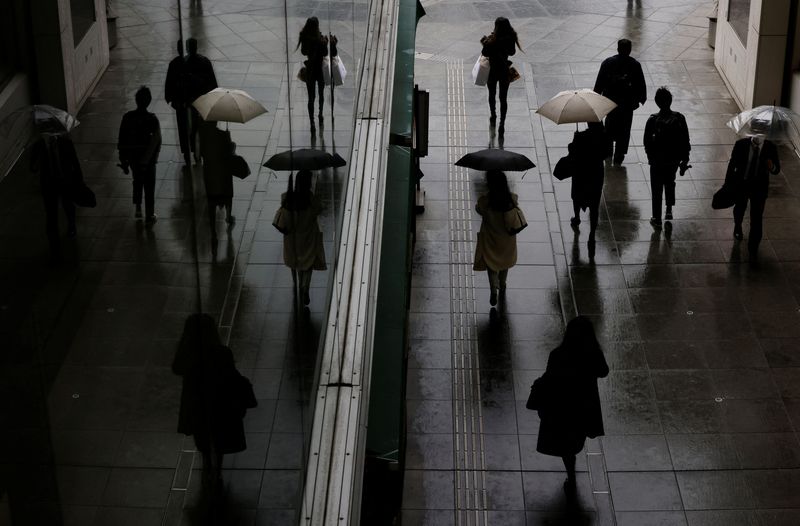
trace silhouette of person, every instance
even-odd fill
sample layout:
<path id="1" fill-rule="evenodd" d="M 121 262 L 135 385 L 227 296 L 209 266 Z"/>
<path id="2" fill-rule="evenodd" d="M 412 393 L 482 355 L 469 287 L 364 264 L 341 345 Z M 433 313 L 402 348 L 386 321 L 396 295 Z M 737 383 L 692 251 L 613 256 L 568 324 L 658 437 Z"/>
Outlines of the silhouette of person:
<path id="1" fill-rule="evenodd" d="M 67 220 L 67 235 L 71 238 L 76 237 L 76 208 L 71 194 L 83 181 L 82 170 L 72 139 L 65 133 L 43 133 L 31 148 L 30 168 L 32 172 L 39 172 L 41 189 L 46 218 L 46 231 L 50 249 L 51 263 L 61 262 L 61 248 L 58 221 L 58 206 L 60 201 Z"/>
<path id="2" fill-rule="evenodd" d="M 498 85 L 499 83 L 500 115 L 500 124 L 498 130 L 499 135 L 504 135 L 504 125 L 507 112 L 507 95 L 510 82 L 509 73 L 510 62 L 507 57 L 514 55 L 517 47 L 521 49 L 516 31 L 512 27 L 509 20 L 503 17 L 498 17 L 495 21 L 494 31 L 488 36 L 482 36 L 480 42 L 483 46 L 481 54 L 489 59 L 490 70 L 487 82 L 488 94 L 488 101 L 490 112 L 490 126 L 494 126 L 496 122 L 496 106 L 495 99 Z"/>
<path id="3" fill-rule="evenodd" d="M 215 246 L 217 240 L 216 229 L 216 207 L 225 208 L 226 214 L 226 222 L 232 226 L 236 219 L 232 214 L 233 180 L 233 172 L 230 160 L 233 153 L 234 145 L 231 140 L 229 131 L 218 129 L 216 121 L 202 122 L 200 129 L 200 150 L 203 161 L 203 177 L 206 190 L 212 242 Z"/>
<path id="4" fill-rule="evenodd" d="M 316 129 L 314 118 L 314 104 L 317 90 L 319 99 L 319 107 L 318 116 L 321 122 L 323 118 L 324 92 L 323 60 L 328 54 L 328 46 L 330 41 L 330 57 L 338 56 L 337 46 L 338 40 L 334 35 L 329 38 L 321 33 L 318 17 L 309 17 L 299 34 L 298 43 L 296 47 L 307 58 L 304 62 L 305 66 L 305 80 L 308 97 L 307 105 L 311 132 L 315 133 Z"/>
<path id="5" fill-rule="evenodd" d="M 146 110 L 152 99 L 150 91 L 147 87 L 143 86 L 135 93 L 136 109 L 128 112 L 124 115 L 120 127 L 117 146 L 119 153 L 120 165 L 126 175 L 131 168 L 133 177 L 133 202 L 136 208 L 135 218 L 142 218 L 142 194 L 144 194 L 146 221 L 149 225 L 156 221 L 156 216 L 154 212 L 154 198 L 156 178 L 156 165 L 162 141 L 159 121 L 156 115 Z"/>
<path id="6" fill-rule="evenodd" d="M 196 39 L 190 37 L 186 42 L 187 55 L 185 59 L 185 84 L 186 102 L 190 112 L 189 135 L 190 147 L 195 153 L 195 161 L 199 161 L 195 147 L 199 128 L 202 123 L 202 119 L 192 103 L 199 97 L 218 87 L 212 63 L 208 58 L 198 53 L 197 48 L 198 44 Z"/>
<path id="7" fill-rule="evenodd" d="M 776 145 L 762 136 L 739 139 L 734 145 L 724 184 L 735 190 L 735 202 L 733 210 L 734 222 L 734 239 L 743 240 L 742 222 L 749 203 L 750 207 L 750 228 L 748 246 L 751 264 L 757 263 L 758 249 L 763 233 L 763 214 L 769 186 L 769 174 L 778 174 L 781 169 Z M 762 129 L 765 134 L 769 129 L 770 123 L 755 121 L 750 126 L 756 132 Z"/>
<path id="8" fill-rule="evenodd" d="M 505 174 L 498 170 L 487 171 L 487 180 L 488 192 L 479 197 L 475 209 L 482 219 L 476 245 L 473 270 L 478 271 L 487 271 L 490 288 L 490 306 L 496 306 L 498 297 L 498 293 L 505 294 L 508 270 L 516 264 L 517 258 L 517 244 L 515 235 L 510 234 L 505 225 L 504 214 L 518 204 L 518 196 L 510 191 Z"/>
<path id="9" fill-rule="evenodd" d="M 572 142 L 569 146 L 569 155 L 573 160 L 574 169 L 572 175 L 571 197 L 573 202 L 574 217 L 570 221 L 572 227 L 577 230 L 580 223 L 580 211 L 589 209 L 590 226 L 589 243 L 594 243 L 598 223 L 600 202 L 603 188 L 605 167 L 604 162 L 609 145 L 602 122 L 588 123 L 588 127 L 585 131 L 576 132 Z"/>
<path id="10" fill-rule="evenodd" d="M 633 115 L 633 111 L 641 104 L 645 104 L 647 95 L 645 82 L 640 62 L 630 56 L 632 45 L 631 40 L 621 38 L 618 42 L 618 54 L 603 60 L 594 87 L 594 91 L 609 98 L 617 104 L 616 108 L 610 112 L 606 118 L 606 129 L 611 139 L 616 145 L 616 149 L 613 154 L 613 164 L 621 165 L 628 150 Z"/>
<path id="11" fill-rule="evenodd" d="M 310 170 L 300 170 L 297 174 L 294 188 L 290 187 L 288 191 L 281 196 L 281 205 L 287 219 L 283 242 L 283 257 L 285 265 L 292 270 L 293 279 L 298 284 L 302 303 L 307 306 L 310 302 L 310 284 L 313 270 L 327 270 L 321 230 L 318 224 L 318 217 L 322 209 L 321 203 L 311 190 L 312 174 Z"/>
<path id="12" fill-rule="evenodd" d="M 669 221 L 673 219 L 672 208 L 675 203 L 675 187 L 676 173 L 680 167 L 682 176 L 688 167 L 689 153 L 691 149 L 688 128 L 684 116 L 680 113 L 671 110 L 672 96 L 667 88 L 661 87 L 656 92 L 654 99 L 660 111 L 651 115 L 646 123 L 643 142 L 650 166 L 650 172 L 652 199 L 652 216 L 650 221 L 653 226 L 661 227 L 661 213 L 662 191 L 666 198 L 666 210 L 664 218 Z"/>
<path id="13" fill-rule="evenodd" d="M 191 154 L 195 149 L 195 145 L 190 139 L 191 134 L 190 127 L 190 111 L 188 105 L 186 63 L 183 48 L 183 42 L 178 39 L 177 44 L 178 55 L 170 61 L 167 72 L 165 84 L 165 99 L 175 111 L 180 149 L 187 166 L 191 164 Z"/>
<path id="14" fill-rule="evenodd" d="M 562 457 L 567 473 L 564 489 L 568 496 L 574 496 L 576 491 L 576 455 L 583 449 L 586 437 L 593 438 L 604 434 L 597 379 L 608 376 L 609 369 L 596 337 L 591 321 L 582 315 L 568 322 L 562 344 L 550 353 L 545 373 L 542 377 L 543 385 L 534 388 L 544 390 L 539 394 L 541 401 L 538 414 L 541 420 L 536 450 L 543 454 Z"/>
<path id="15" fill-rule="evenodd" d="M 231 349 L 221 343 L 214 318 L 204 313 L 196 313 L 188 316 L 172 365 L 173 373 L 183 378 L 178 425 L 178 432 L 193 436 L 197 449 L 202 454 L 204 483 L 218 487 L 221 483 L 222 455 L 244 451 L 247 447 L 243 421 L 247 409 L 256 407 L 257 403 L 250 381 L 237 371 Z"/>

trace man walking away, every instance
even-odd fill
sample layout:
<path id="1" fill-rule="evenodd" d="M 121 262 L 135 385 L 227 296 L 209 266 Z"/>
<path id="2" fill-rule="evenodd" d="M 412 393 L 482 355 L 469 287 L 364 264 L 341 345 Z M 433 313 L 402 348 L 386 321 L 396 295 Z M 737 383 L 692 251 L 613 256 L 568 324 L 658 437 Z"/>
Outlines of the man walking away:
<path id="1" fill-rule="evenodd" d="M 175 109 L 180 149 L 187 166 L 191 164 L 191 152 L 195 150 L 195 145 L 188 140 L 191 134 L 189 127 L 189 112 L 187 103 L 186 82 L 186 65 L 183 50 L 183 42 L 178 40 L 177 45 L 178 55 L 169 63 L 165 85 L 165 100 Z"/>
<path id="2" fill-rule="evenodd" d="M 142 218 L 142 193 L 144 193 L 146 221 L 149 225 L 156 221 L 156 216 L 154 212 L 154 200 L 156 173 L 156 165 L 161 145 L 161 138 L 160 125 L 157 117 L 147 109 L 152 99 L 150 90 L 143 86 L 135 93 L 136 109 L 128 112 L 123 117 L 119 132 L 118 145 L 120 165 L 126 175 L 130 167 L 133 173 L 133 202 L 136 207 L 135 218 Z"/>
<path id="3" fill-rule="evenodd" d="M 199 161 L 199 155 L 195 149 L 197 133 L 202 120 L 199 114 L 192 104 L 197 98 L 218 87 L 212 63 L 208 58 L 198 53 L 198 44 L 196 39 L 190 37 L 186 42 L 187 56 L 185 60 L 186 83 L 185 87 L 191 122 L 189 138 L 191 147 L 195 154 L 195 160 Z"/>
<path id="4" fill-rule="evenodd" d="M 603 61 L 594 87 L 594 91 L 611 99 L 618 105 L 606 118 L 606 130 L 609 136 L 616 146 L 613 156 L 613 164 L 621 165 L 628 150 L 633 112 L 640 104 L 644 104 L 646 100 L 646 87 L 642 70 L 640 63 L 630 56 L 632 45 L 631 40 L 621 38 L 618 42 L 618 54 Z"/>
<path id="5" fill-rule="evenodd" d="M 661 87 L 656 91 L 655 100 L 660 112 L 651 115 L 646 123 L 643 142 L 650 166 L 650 174 L 652 198 L 652 216 L 649 223 L 658 228 L 662 225 L 661 214 L 662 191 L 666 198 L 666 207 L 665 220 L 673 220 L 672 208 L 675 203 L 675 187 L 676 173 L 680 167 L 680 174 L 683 175 L 688 167 L 689 153 L 691 149 L 688 128 L 682 113 L 671 111 L 672 95 L 666 87 Z"/>

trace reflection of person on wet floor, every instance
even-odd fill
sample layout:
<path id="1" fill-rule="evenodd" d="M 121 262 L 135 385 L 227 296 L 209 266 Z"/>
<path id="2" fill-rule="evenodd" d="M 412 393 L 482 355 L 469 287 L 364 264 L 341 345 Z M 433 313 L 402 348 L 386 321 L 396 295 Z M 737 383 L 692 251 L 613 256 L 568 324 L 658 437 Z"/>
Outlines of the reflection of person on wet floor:
<path id="1" fill-rule="evenodd" d="M 300 170 L 297 174 L 294 188 L 281 195 L 281 206 L 289 215 L 289 226 L 283 240 L 283 256 L 285 265 L 293 270 L 293 277 L 298 284 L 303 305 L 308 305 L 310 301 L 309 289 L 313 270 L 327 270 L 321 230 L 318 224 L 318 217 L 322 209 L 322 204 L 311 190 L 312 174 L 310 170 Z"/>
<path id="2" fill-rule="evenodd" d="M 316 97 L 315 88 L 318 92 L 319 102 L 318 116 L 321 122 L 323 118 L 324 93 L 323 60 L 328 54 L 328 47 L 329 41 L 328 37 L 321 34 L 318 17 L 309 17 L 299 35 L 298 43 L 296 47 L 307 58 L 304 62 L 305 66 L 305 79 L 308 96 L 308 113 L 312 133 L 316 130 L 314 119 L 314 102 Z M 336 45 L 338 41 L 334 35 L 330 37 L 330 57 L 338 56 Z"/>
<path id="3" fill-rule="evenodd" d="M 156 178 L 156 166 L 161 144 L 161 136 L 159 120 L 155 115 L 147 110 L 152 98 L 150 91 L 147 87 L 142 86 L 136 93 L 135 98 L 137 109 L 126 113 L 123 117 L 119 130 L 118 145 L 120 164 L 123 170 L 127 174 L 130 167 L 133 177 L 133 202 L 136 207 L 135 217 L 142 218 L 142 195 L 144 192 L 146 219 L 147 223 L 153 223 L 157 219 L 154 210 L 154 198 Z"/>
<path id="4" fill-rule="evenodd" d="M 177 432 L 193 436 L 197 449 L 203 455 L 204 483 L 219 486 L 223 455 L 244 451 L 247 447 L 243 423 L 243 419 L 248 408 L 254 408 L 257 404 L 250 381 L 237 371 L 231 349 L 221 343 L 215 320 L 208 314 L 196 313 L 188 316 L 172 365 L 173 372 L 183 377 L 183 384 Z"/>
<path id="5" fill-rule="evenodd" d="M 499 135 L 504 135 L 504 126 L 507 110 L 507 95 L 510 82 L 509 75 L 510 64 L 508 57 L 514 55 L 517 47 L 521 49 L 516 31 L 512 27 L 508 19 L 499 16 L 495 21 L 494 31 L 488 36 L 484 36 L 479 40 L 483 46 L 481 54 L 489 59 L 490 71 L 486 85 L 489 93 L 488 100 L 490 112 L 490 125 L 494 127 L 496 120 L 496 112 L 495 99 L 498 83 L 499 85 L 500 111 L 500 124 L 498 130 Z"/>
<path id="6" fill-rule="evenodd" d="M 646 102 L 646 87 L 641 65 L 638 61 L 630 56 L 632 45 L 631 40 L 622 39 L 618 41 L 618 54 L 603 60 L 594 87 L 594 91 L 609 98 L 617 104 L 616 108 L 610 112 L 606 118 L 606 129 L 609 136 L 617 145 L 613 157 L 614 164 L 621 165 L 628 150 L 633 115 L 633 111 L 641 104 Z"/>
<path id="7" fill-rule="evenodd" d="M 736 197 L 733 212 L 735 225 L 733 237 L 737 240 L 743 239 L 742 223 L 749 203 L 750 209 L 750 229 L 748 243 L 750 263 L 757 263 L 758 249 L 763 233 L 763 215 L 769 187 L 769 174 L 778 174 L 781 169 L 776 145 L 762 136 L 739 139 L 734 146 L 725 179 L 725 185 L 735 190 Z M 765 132 L 769 130 L 769 122 L 760 123 L 756 120 L 750 125 L 756 133 L 762 126 Z"/>
<path id="8" fill-rule="evenodd" d="M 202 122 L 199 133 L 200 137 L 200 150 L 203 161 L 203 175 L 208 203 L 208 209 L 211 231 L 212 244 L 216 244 L 216 209 L 224 207 L 226 212 L 226 222 L 232 226 L 236 219 L 232 214 L 233 180 L 232 169 L 230 161 L 234 151 L 234 145 L 231 140 L 229 131 L 219 129 L 215 121 Z"/>
<path id="9" fill-rule="evenodd" d="M 504 214 L 518 204 L 518 196 L 510 191 L 505 174 L 498 170 L 487 171 L 487 180 L 488 192 L 480 196 L 475 207 L 482 219 L 477 241 L 473 270 L 478 271 L 487 271 L 490 285 L 490 303 L 493 307 L 497 303 L 498 293 L 505 294 L 508 270 L 515 265 L 517 258 L 517 247 L 516 236 L 509 233 L 505 225 Z"/>
<path id="10" fill-rule="evenodd" d="M 571 197 L 573 202 L 574 216 L 570 221 L 573 228 L 579 228 L 581 210 L 589 209 L 590 226 L 589 243 L 594 242 L 596 229 L 598 224 L 599 210 L 603 187 L 605 166 L 604 161 L 608 147 L 608 140 L 601 122 L 589 123 L 586 130 L 575 133 L 573 141 L 569 146 L 569 155 L 574 161 L 574 169 L 572 175 Z"/>
<path id="11" fill-rule="evenodd" d="M 675 204 L 675 187 L 676 173 L 680 166 L 681 176 L 688 167 L 689 153 L 691 149 L 688 128 L 682 113 L 671 111 L 672 95 L 664 86 L 656 91 L 654 99 L 660 111 L 650 116 L 645 127 L 643 142 L 650 166 L 650 172 L 652 199 L 652 216 L 650 221 L 653 226 L 661 227 L 661 213 L 662 191 L 665 197 L 666 205 L 665 220 L 673 220 L 672 208 Z"/>
<path id="12" fill-rule="evenodd" d="M 576 455 L 583 449 L 586 437 L 593 438 L 604 434 L 597 380 L 608 375 L 609 369 L 598 342 L 591 321 L 583 316 L 578 316 L 568 323 L 561 345 L 550 353 L 544 377 L 546 381 L 539 415 L 541 420 L 536 450 L 543 454 L 562 457 L 568 476 L 564 488 L 568 495 L 574 495 L 576 491 Z"/>
<path id="13" fill-rule="evenodd" d="M 202 124 L 202 120 L 199 114 L 192 104 L 197 98 L 218 87 L 217 82 L 211 61 L 206 57 L 197 52 L 197 40 L 189 37 L 186 42 L 187 55 L 185 59 L 185 83 L 186 103 L 190 112 L 189 134 L 188 138 L 192 150 L 194 151 L 198 130 Z M 197 153 L 194 158 L 197 160 Z"/>
<path id="14" fill-rule="evenodd" d="M 76 237 L 76 209 L 71 194 L 83 181 L 82 171 L 73 142 L 67 134 L 43 134 L 32 147 L 30 161 L 31 172 L 39 171 L 41 189 L 46 217 L 46 230 L 49 243 L 51 260 L 56 264 L 61 258 L 60 236 L 58 222 L 58 205 L 60 200 L 67 222 L 67 235 L 72 238 Z"/>

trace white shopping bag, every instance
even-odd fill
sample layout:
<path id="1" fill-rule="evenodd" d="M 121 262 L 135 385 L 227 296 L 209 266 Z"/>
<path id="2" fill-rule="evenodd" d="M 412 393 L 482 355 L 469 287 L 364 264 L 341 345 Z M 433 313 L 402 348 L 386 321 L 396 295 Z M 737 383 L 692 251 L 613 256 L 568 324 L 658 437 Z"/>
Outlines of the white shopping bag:
<path id="1" fill-rule="evenodd" d="M 341 86 L 346 78 L 347 72 L 345 67 L 339 56 L 334 56 L 332 60 L 331 75 L 333 82 L 334 86 Z"/>
<path id="2" fill-rule="evenodd" d="M 475 85 L 481 86 L 485 86 L 487 82 L 490 70 L 489 59 L 481 54 L 477 60 L 472 70 L 472 76 Z"/>
<path id="3" fill-rule="evenodd" d="M 330 85 L 331 81 L 331 66 L 330 59 L 327 55 L 323 57 L 322 64 L 322 72 L 323 80 L 325 85 Z"/>

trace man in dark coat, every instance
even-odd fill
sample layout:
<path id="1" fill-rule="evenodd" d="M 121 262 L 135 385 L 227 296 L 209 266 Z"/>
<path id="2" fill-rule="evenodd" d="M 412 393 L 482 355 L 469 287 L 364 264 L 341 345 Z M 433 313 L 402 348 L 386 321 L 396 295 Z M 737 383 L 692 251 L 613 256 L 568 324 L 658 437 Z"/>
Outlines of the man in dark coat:
<path id="1" fill-rule="evenodd" d="M 633 113 L 638 106 L 645 103 L 647 95 L 645 81 L 640 63 L 630 56 L 632 45 L 631 40 L 621 38 L 618 42 L 618 54 L 603 61 L 594 86 L 594 91 L 611 99 L 618 105 L 606 118 L 606 129 L 609 136 L 616 144 L 616 150 L 613 156 L 614 165 L 621 165 L 628 150 Z"/>
<path id="2" fill-rule="evenodd" d="M 150 91 L 147 87 L 142 86 L 136 93 L 135 97 L 137 109 L 127 112 L 123 117 L 120 128 L 118 142 L 120 165 L 127 175 L 129 167 L 133 173 L 133 202 L 136 207 L 135 217 L 142 218 L 141 205 L 143 192 L 144 196 L 146 217 L 147 223 L 152 224 L 156 219 L 154 211 L 154 197 L 156 177 L 156 165 L 161 144 L 161 137 L 160 126 L 157 116 L 146 110 L 152 99 Z"/>
<path id="3" fill-rule="evenodd" d="M 682 176 L 688 167 L 689 153 L 691 149 L 688 128 L 682 113 L 671 111 L 672 95 L 664 86 L 656 90 L 655 101 L 660 111 L 650 116 L 646 124 L 644 135 L 644 145 L 650 167 L 652 202 L 652 216 L 650 221 L 653 226 L 661 227 L 661 213 L 662 191 L 666 198 L 666 207 L 665 220 L 673 220 L 672 209 L 675 203 L 675 187 L 676 173 L 680 167 Z"/>
<path id="4" fill-rule="evenodd" d="M 189 114 L 186 85 L 186 61 L 183 50 L 183 43 L 179 40 L 177 44 L 178 55 L 169 63 L 165 85 L 165 100 L 175 109 L 180 148 L 187 166 L 191 163 L 191 152 L 195 150 L 195 144 L 188 139 L 193 134 L 190 130 Z"/>
<path id="5" fill-rule="evenodd" d="M 608 140 L 601 122 L 589 123 L 586 130 L 575 133 L 573 141 L 568 147 L 569 156 L 573 158 L 573 167 L 571 193 L 573 204 L 574 216 L 570 221 L 572 227 L 577 230 L 581 222 L 580 217 L 581 210 L 589 209 L 590 229 L 588 241 L 594 244 L 596 231 L 598 224 L 600 202 L 603 188 L 605 167 L 603 162 L 608 148 Z"/>
<path id="6" fill-rule="evenodd" d="M 741 138 L 735 143 L 729 163 L 724 184 L 733 190 L 736 196 L 733 212 L 735 225 L 734 230 L 734 239 L 743 240 L 742 222 L 749 202 L 750 206 L 750 229 L 748 243 L 751 263 L 757 263 L 757 254 L 763 231 L 762 219 L 769 186 L 769 174 L 776 174 L 780 172 L 780 162 L 775 144 L 761 137 Z M 753 123 L 752 128 L 757 131 L 759 124 Z M 764 128 L 768 129 L 769 123 L 764 123 Z"/>
<path id="7" fill-rule="evenodd" d="M 190 109 L 191 126 L 190 131 L 190 139 L 195 155 L 195 162 L 199 161 L 199 153 L 194 149 L 198 131 L 202 122 L 202 118 L 192 104 L 197 98 L 218 87 L 217 82 L 211 61 L 206 57 L 197 52 L 197 39 L 190 38 L 186 40 L 187 55 L 185 64 L 186 72 L 186 88 L 187 102 Z"/>

